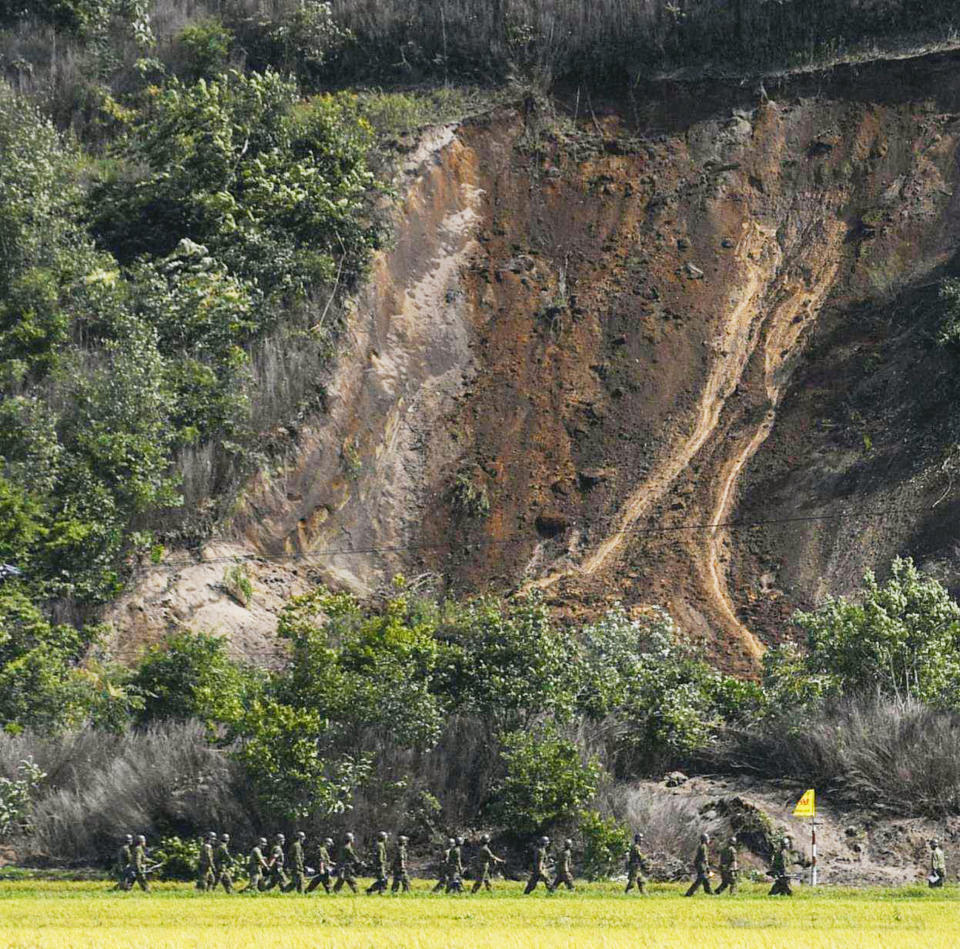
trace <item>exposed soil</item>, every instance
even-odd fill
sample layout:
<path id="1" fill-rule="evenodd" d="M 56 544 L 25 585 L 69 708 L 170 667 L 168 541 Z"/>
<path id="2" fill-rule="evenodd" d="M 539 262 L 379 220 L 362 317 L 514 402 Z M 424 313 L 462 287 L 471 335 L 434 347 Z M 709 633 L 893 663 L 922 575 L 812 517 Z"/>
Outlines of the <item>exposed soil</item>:
<path id="1" fill-rule="evenodd" d="M 455 592 L 536 586 L 566 614 L 591 614 L 621 600 L 630 609 L 661 603 L 725 667 L 750 671 L 765 645 L 790 634 L 784 622 L 795 607 L 852 588 L 865 567 L 883 568 L 896 553 L 909 554 L 960 587 L 954 552 L 960 480 L 951 481 L 955 357 L 932 344 L 937 280 L 952 264 L 960 236 L 956 160 L 960 128 L 960 61 L 952 54 L 789 78 L 761 92 L 732 84 L 664 84 L 591 100 L 571 94 L 565 105 L 576 121 L 527 104 L 433 136 L 407 164 L 395 244 L 381 255 L 350 319 L 344 354 L 329 381 L 329 413 L 302 429 L 290 464 L 257 475 L 225 536 L 239 556 L 303 557 L 300 569 L 369 594 L 396 572 L 437 574 Z M 159 595 L 134 592 L 112 615 L 122 645 L 142 641 L 173 625 L 192 625 L 190 568 L 168 571 Z M 275 609 L 230 620 L 237 637 L 268 641 Z M 254 564 L 255 585 L 264 571 L 292 589 L 300 582 L 286 563 Z M 179 589 L 176 617 L 160 608 L 171 587 Z M 217 622 L 206 583 L 204 624 Z"/>
<path id="2" fill-rule="evenodd" d="M 853 807 L 840 806 L 822 795 L 817 802 L 817 862 L 819 883 L 830 885 L 855 886 L 901 886 L 926 882 L 930 859 L 929 840 L 936 837 L 945 851 L 949 881 L 956 879 L 960 860 L 960 821 L 954 818 L 938 821 L 916 818 L 905 819 Z M 679 796 L 694 801 L 713 822 L 706 825 L 712 829 L 715 850 L 730 832 L 730 822 L 723 817 L 724 801 L 754 807 L 768 817 L 775 832 L 790 833 L 799 861 L 794 873 L 801 884 L 810 884 L 812 857 L 811 820 L 792 817 L 792 811 L 806 788 L 793 782 L 760 782 L 745 778 L 720 779 L 699 777 L 689 779 L 683 786 L 667 789 L 662 782 L 643 782 L 637 787 L 646 787 L 659 794 Z M 764 875 L 769 867 L 769 855 L 756 845 L 752 851 L 746 838 L 741 840 L 741 865 L 745 871 Z"/>

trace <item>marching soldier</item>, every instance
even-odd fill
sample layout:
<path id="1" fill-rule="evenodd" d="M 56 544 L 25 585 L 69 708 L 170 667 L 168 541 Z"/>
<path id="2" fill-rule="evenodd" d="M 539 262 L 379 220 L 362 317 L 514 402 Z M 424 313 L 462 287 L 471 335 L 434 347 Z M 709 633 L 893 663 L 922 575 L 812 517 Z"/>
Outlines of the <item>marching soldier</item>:
<path id="1" fill-rule="evenodd" d="M 282 892 L 289 882 L 288 878 L 285 872 L 285 855 L 284 850 L 285 836 L 279 832 L 275 837 L 275 843 L 271 849 L 270 856 L 267 862 L 267 881 L 262 888 L 267 891 L 279 886 Z"/>
<path id="2" fill-rule="evenodd" d="M 685 896 L 692 897 L 697 891 L 701 886 L 705 893 L 711 895 L 712 891 L 709 878 L 710 873 L 708 852 L 709 836 L 705 833 L 700 836 L 700 842 L 695 856 L 694 867 L 696 876 L 690 888 L 686 891 Z"/>
<path id="3" fill-rule="evenodd" d="M 247 866 L 249 881 L 243 892 L 258 892 L 262 890 L 264 885 L 264 876 L 268 867 L 263 852 L 268 843 L 266 838 L 261 837 L 249 853 Z"/>
<path id="4" fill-rule="evenodd" d="M 131 875 L 133 860 L 133 851 L 134 839 L 132 834 L 125 834 L 124 842 L 118 851 L 116 865 L 117 881 L 115 889 L 125 891 L 130 889 L 132 881 Z"/>
<path id="5" fill-rule="evenodd" d="M 452 892 L 463 893 L 463 885 L 462 881 L 464 869 L 462 859 L 462 848 L 465 841 L 463 837 L 457 837 L 454 842 L 454 846 L 451 849 L 449 855 L 447 879 L 445 890 L 448 893 Z"/>
<path id="6" fill-rule="evenodd" d="M 792 858 L 790 850 L 792 842 L 790 836 L 784 836 L 774 854 L 771 868 L 771 872 L 774 877 L 774 883 L 768 895 L 782 895 L 793 896 L 792 889 L 790 885 L 790 877 Z"/>
<path id="7" fill-rule="evenodd" d="M 402 892 L 408 892 L 410 888 L 410 881 L 407 870 L 407 846 L 409 838 L 404 835 L 399 835 L 397 847 L 394 852 L 392 868 L 393 878 L 391 888 L 391 892 L 395 893 L 402 888 Z"/>
<path id="8" fill-rule="evenodd" d="M 549 887 L 549 891 L 555 891 L 561 884 L 565 885 L 568 890 L 574 890 L 573 873 L 572 840 L 568 838 L 564 842 L 564 846 L 558 861 L 555 879 Z"/>
<path id="9" fill-rule="evenodd" d="M 718 895 L 727 890 L 734 896 L 738 887 L 740 874 L 738 848 L 738 842 L 736 837 L 732 836 L 725 847 L 721 850 L 720 861 L 721 883 L 716 892 Z"/>
<path id="10" fill-rule="evenodd" d="M 147 856 L 146 839 L 144 835 L 138 835 L 132 850 L 132 858 L 133 880 L 130 884 L 132 888 L 132 882 L 136 882 L 144 892 L 149 892 L 150 890 L 146 875 L 147 871 Z"/>
<path id="11" fill-rule="evenodd" d="M 214 853 L 214 860 L 216 876 L 213 889 L 221 884 L 227 893 L 231 893 L 233 889 L 233 867 L 234 861 L 229 849 L 230 835 L 224 832 Z"/>
<path id="12" fill-rule="evenodd" d="M 354 833 L 346 833 L 342 847 L 336 883 L 333 892 L 338 893 L 345 884 L 355 893 L 357 892 L 356 876 L 360 862 L 354 847 Z"/>
<path id="13" fill-rule="evenodd" d="M 474 883 L 472 889 L 472 893 L 477 893 L 483 886 L 489 891 L 492 891 L 491 878 L 491 871 L 494 865 L 502 865 L 505 861 L 494 854 L 490 848 L 490 834 L 484 834 L 481 838 L 481 846 L 477 858 L 477 869 Z"/>
<path id="14" fill-rule="evenodd" d="M 632 845 L 628 853 L 627 864 L 627 883 L 624 893 L 629 892 L 635 885 L 640 895 L 644 895 L 646 880 L 644 873 L 647 864 L 647 860 L 641 848 L 643 835 L 635 832 Z"/>
<path id="15" fill-rule="evenodd" d="M 449 838 L 446 847 L 442 852 L 439 862 L 438 873 L 438 881 L 431 892 L 436 893 L 448 888 L 449 870 L 452 852 L 456 845 L 455 838 Z"/>
<path id="16" fill-rule="evenodd" d="M 334 846 L 332 838 L 326 837 L 318 849 L 318 868 L 307 889 L 308 894 L 322 884 L 327 894 L 331 893 L 331 874 L 333 864 L 329 849 Z"/>
<path id="17" fill-rule="evenodd" d="M 531 873 L 524 891 L 525 895 L 534 891 L 539 883 L 543 882 L 549 891 L 548 866 L 548 855 L 549 837 L 544 836 L 539 839 L 539 844 L 532 849 Z"/>
<path id="18" fill-rule="evenodd" d="M 929 842 L 931 853 L 931 870 L 928 884 L 930 888 L 939 888 L 943 887 L 946 877 L 946 868 L 944 851 L 941 848 L 938 840 L 934 839 Z"/>
<path id="19" fill-rule="evenodd" d="M 216 880 L 214 854 L 214 844 L 216 840 L 216 834 L 212 831 L 207 834 L 206 839 L 201 839 L 201 843 L 198 861 L 196 888 L 201 891 L 208 891 L 214 889 Z"/>
<path id="20" fill-rule="evenodd" d="M 287 862 L 291 870 L 291 881 L 283 887 L 283 892 L 289 892 L 294 889 L 301 894 L 305 892 L 306 875 L 303 846 L 306 836 L 303 831 L 298 831 L 288 850 L 287 857 Z"/>
<path id="21" fill-rule="evenodd" d="M 388 834 L 384 831 L 380 831 L 378 836 L 373 855 L 373 866 L 375 879 L 365 892 L 369 895 L 376 893 L 382 895 L 388 889 L 388 866 L 386 844 Z"/>

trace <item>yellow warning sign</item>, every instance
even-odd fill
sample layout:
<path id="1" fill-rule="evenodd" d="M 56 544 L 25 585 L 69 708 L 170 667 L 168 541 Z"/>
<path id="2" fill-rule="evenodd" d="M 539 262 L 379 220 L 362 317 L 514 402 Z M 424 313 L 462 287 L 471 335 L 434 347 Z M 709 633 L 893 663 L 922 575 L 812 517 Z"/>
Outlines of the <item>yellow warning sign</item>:
<path id="1" fill-rule="evenodd" d="M 802 796 L 793 811 L 793 815 L 799 817 L 815 817 L 816 808 L 815 801 L 815 789 L 808 789 Z"/>

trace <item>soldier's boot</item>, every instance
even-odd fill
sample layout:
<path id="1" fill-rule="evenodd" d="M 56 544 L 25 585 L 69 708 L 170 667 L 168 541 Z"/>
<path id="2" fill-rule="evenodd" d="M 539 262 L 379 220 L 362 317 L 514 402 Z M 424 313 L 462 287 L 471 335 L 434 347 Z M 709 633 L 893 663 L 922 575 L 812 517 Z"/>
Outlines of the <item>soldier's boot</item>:
<path id="1" fill-rule="evenodd" d="M 471 888 L 471 894 L 476 894 L 481 888 L 483 884 L 482 879 L 478 878 L 473 884 Z"/>
<path id="2" fill-rule="evenodd" d="M 440 878 L 436 884 L 431 891 L 433 893 L 437 893 L 443 891 L 447 884 L 446 878 Z"/>

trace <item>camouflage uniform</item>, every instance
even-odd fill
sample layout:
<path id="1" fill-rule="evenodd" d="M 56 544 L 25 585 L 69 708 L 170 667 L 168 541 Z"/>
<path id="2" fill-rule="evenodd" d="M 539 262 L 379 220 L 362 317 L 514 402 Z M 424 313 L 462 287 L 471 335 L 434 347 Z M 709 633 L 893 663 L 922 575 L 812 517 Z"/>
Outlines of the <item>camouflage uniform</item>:
<path id="1" fill-rule="evenodd" d="M 641 849 L 642 835 L 635 835 L 634 842 L 628 853 L 627 862 L 627 883 L 624 892 L 628 892 L 635 886 L 640 894 L 645 894 L 646 879 L 644 873 L 647 863 L 647 859 Z"/>
<path id="2" fill-rule="evenodd" d="M 336 883 L 334 887 L 334 892 L 339 892 L 345 883 L 353 892 L 357 893 L 356 876 L 357 870 L 360 863 L 354 847 L 352 835 L 346 838 L 341 850 L 341 854 Z"/>
<path id="3" fill-rule="evenodd" d="M 541 838 L 540 842 L 533 850 L 531 864 L 531 873 L 523 893 L 528 894 L 534 891 L 539 883 L 543 882 L 549 890 L 548 867 L 547 869 L 548 855 L 547 849 L 549 842 L 549 838 Z"/>
<path id="4" fill-rule="evenodd" d="M 462 852 L 463 838 L 457 838 L 455 845 L 450 851 L 448 865 L 448 869 L 445 892 L 463 892 L 463 885 L 462 881 L 463 877 L 464 869 L 462 861 Z"/>
<path id="5" fill-rule="evenodd" d="M 404 836 L 400 836 L 394 853 L 392 867 L 393 881 L 392 879 L 391 891 L 396 892 L 402 888 L 403 893 L 410 891 L 410 881 L 407 870 L 407 844 L 408 838 Z"/>
<path id="6" fill-rule="evenodd" d="M 214 859 L 216 876 L 214 884 L 214 890 L 220 884 L 228 894 L 233 891 L 233 858 L 229 850 L 229 835 L 223 835 L 219 844 L 214 853 Z"/>
<path id="7" fill-rule="evenodd" d="M 946 871 L 945 856 L 937 841 L 931 841 L 931 871 L 930 876 L 937 878 L 932 881 L 928 880 L 929 887 L 934 888 L 939 888 L 943 886 L 946 878 Z"/>
<path id="8" fill-rule="evenodd" d="M 736 838 L 731 838 L 727 845 L 721 850 L 720 861 L 721 883 L 716 892 L 718 895 L 728 889 L 731 895 L 735 894 L 739 884 L 740 873 L 738 852 Z"/>
<path id="9" fill-rule="evenodd" d="M 449 878 L 451 855 L 452 851 L 455 846 L 455 840 L 449 839 L 447 848 L 442 852 L 439 863 L 438 870 L 438 881 L 432 891 L 434 893 L 442 891 L 447 887 Z"/>
<path id="10" fill-rule="evenodd" d="M 565 885 L 568 890 L 574 890 L 573 872 L 572 841 L 567 840 L 558 860 L 556 873 L 554 881 L 550 884 L 549 889 L 554 892 L 561 884 Z"/>
<path id="11" fill-rule="evenodd" d="M 284 886 L 284 892 L 289 892 L 295 889 L 299 893 L 305 893 L 306 876 L 303 845 L 304 835 L 299 833 L 289 847 L 287 854 L 287 863 L 290 868 L 291 878 L 289 883 Z"/>
<path id="12" fill-rule="evenodd" d="M 789 847 L 789 839 L 785 838 L 775 852 L 772 861 L 771 872 L 774 877 L 774 883 L 768 895 L 782 895 L 793 896 L 790 884 L 790 876 L 792 859 Z"/>
<path id="13" fill-rule="evenodd" d="M 278 886 L 282 891 L 290 881 L 285 872 L 285 856 L 283 847 L 284 839 L 282 835 L 278 835 L 267 862 L 267 881 L 262 888 L 266 891 Z"/>
<path id="14" fill-rule="evenodd" d="M 331 893 L 331 880 L 332 860 L 330 855 L 329 848 L 333 842 L 327 837 L 317 850 L 318 862 L 317 871 L 307 888 L 307 893 L 311 892 L 322 885 L 327 893 Z"/>
<path id="15" fill-rule="evenodd" d="M 491 872 L 493 865 L 503 864 L 504 860 L 493 854 L 489 846 L 489 838 L 484 836 L 477 860 L 477 870 L 472 890 L 474 894 L 484 887 L 488 890 L 492 890 L 491 879 Z"/>
<path id="16" fill-rule="evenodd" d="M 263 889 L 264 881 L 264 874 L 267 869 L 267 864 L 264 858 L 262 849 L 266 844 L 266 840 L 261 837 L 259 843 L 253 847 L 248 857 L 247 867 L 249 879 L 249 883 L 243 892 L 253 891 L 258 892 Z"/>
<path id="17" fill-rule="evenodd" d="M 684 896 L 693 896 L 701 886 L 706 894 L 712 894 L 712 889 L 710 884 L 709 875 L 708 838 L 703 834 L 695 856 L 694 867 L 696 875 L 693 883 L 686 892 Z"/>
<path id="18" fill-rule="evenodd" d="M 198 859 L 196 888 L 202 891 L 212 890 L 215 886 L 216 878 L 213 846 L 210 837 L 202 840 Z"/>
<path id="19" fill-rule="evenodd" d="M 388 864 L 386 844 L 387 835 L 381 831 L 375 846 L 373 855 L 374 881 L 366 890 L 367 894 L 377 893 L 381 895 L 388 889 Z"/>
<path id="20" fill-rule="evenodd" d="M 123 890 L 129 890 L 132 882 L 133 848 L 133 837 L 129 835 L 125 838 L 125 842 L 118 851 L 116 867 L 117 878 L 116 889 Z"/>
<path id="21" fill-rule="evenodd" d="M 146 844 L 143 837 L 139 837 L 132 850 L 132 858 L 133 882 L 137 883 L 143 891 L 149 892 L 149 886 L 146 875 L 147 859 Z"/>

